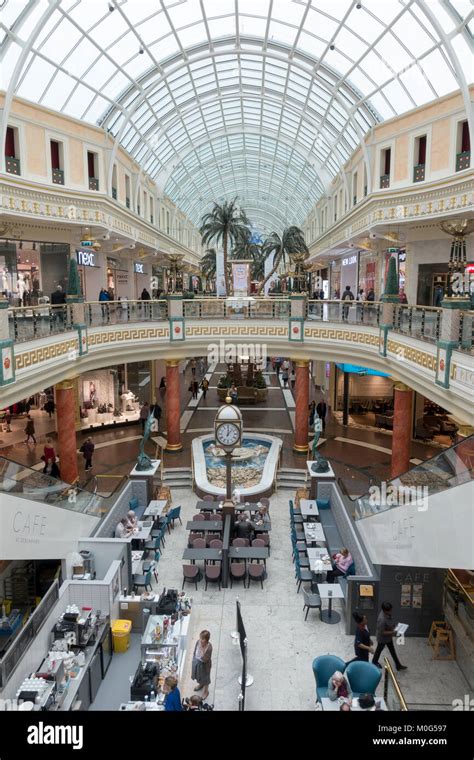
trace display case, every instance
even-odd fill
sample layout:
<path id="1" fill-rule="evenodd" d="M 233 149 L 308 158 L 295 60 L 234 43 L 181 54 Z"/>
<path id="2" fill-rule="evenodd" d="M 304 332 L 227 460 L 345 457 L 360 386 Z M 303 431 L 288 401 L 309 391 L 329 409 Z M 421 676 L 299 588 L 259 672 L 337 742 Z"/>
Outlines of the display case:
<path id="1" fill-rule="evenodd" d="M 159 665 L 160 671 L 164 668 L 170 668 L 176 672 L 177 678 L 181 677 L 185 659 L 190 616 L 181 616 L 172 626 L 170 617 L 162 615 L 151 615 L 149 619 L 141 641 L 141 655 L 142 663 L 150 662 Z M 169 621 L 167 626 L 165 620 Z"/>

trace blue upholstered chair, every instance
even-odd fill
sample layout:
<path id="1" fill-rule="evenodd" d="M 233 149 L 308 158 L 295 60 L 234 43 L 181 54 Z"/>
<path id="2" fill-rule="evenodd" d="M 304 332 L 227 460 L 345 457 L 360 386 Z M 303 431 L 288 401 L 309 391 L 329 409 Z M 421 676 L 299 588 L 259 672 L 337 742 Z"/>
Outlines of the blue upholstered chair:
<path id="1" fill-rule="evenodd" d="M 316 499 L 318 510 L 323 510 L 330 509 L 330 503 L 329 499 L 325 498 L 327 499 Z"/>
<path id="2" fill-rule="evenodd" d="M 328 682 L 332 675 L 337 671 L 344 672 L 346 666 L 344 661 L 339 657 L 332 655 L 324 655 L 314 658 L 312 665 L 313 671 L 316 683 L 316 690 L 317 700 L 328 696 Z"/>
<path id="3" fill-rule="evenodd" d="M 129 502 L 129 509 L 135 511 L 136 511 L 139 506 L 139 501 L 137 497 L 135 496 L 131 498 Z"/>
<path id="4" fill-rule="evenodd" d="M 345 574 L 345 577 L 352 576 L 356 574 L 355 564 L 354 561 L 349 565 Z"/>
<path id="5" fill-rule="evenodd" d="M 376 689 L 381 679 L 382 674 L 382 670 L 371 663 L 362 661 L 356 661 L 348 664 L 347 668 L 345 673 L 348 677 L 355 697 L 366 693 L 375 694 Z"/>

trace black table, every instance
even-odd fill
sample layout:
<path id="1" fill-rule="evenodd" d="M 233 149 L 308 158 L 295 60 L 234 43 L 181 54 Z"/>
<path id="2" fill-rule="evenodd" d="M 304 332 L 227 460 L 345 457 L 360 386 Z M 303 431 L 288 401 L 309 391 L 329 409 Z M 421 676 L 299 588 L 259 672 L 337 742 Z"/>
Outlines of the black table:
<path id="1" fill-rule="evenodd" d="M 202 512 L 218 512 L 223 511 L 218 502 L 197 501 L 196 505 L 196 509 Z M 236 513 L 244 511 L 254 512 L 260 510 L 256 503 L 252 504 L 249 504 L 249 506 L 245 506 L 244 504 L 240 504 L 236 505 L 235 510 Z"/>
<path id="2" fill-rule="evenodd" d="M 271 532 L 271 521 L 265 522 L 262 523 L 264 524 L 258 525 L 253 521 L 250 521 L 250 524 L 255 532 L 258 533 L 267 533 Z"/>
<path id="3" fill-rule="evenodd" d="M 191 531 L 202 532 L 217 531 L 221 532 L 223 529 L 223 521 L 208 521 L 195 520 L 189 521 L 186 525 L 186 529 Z"/>

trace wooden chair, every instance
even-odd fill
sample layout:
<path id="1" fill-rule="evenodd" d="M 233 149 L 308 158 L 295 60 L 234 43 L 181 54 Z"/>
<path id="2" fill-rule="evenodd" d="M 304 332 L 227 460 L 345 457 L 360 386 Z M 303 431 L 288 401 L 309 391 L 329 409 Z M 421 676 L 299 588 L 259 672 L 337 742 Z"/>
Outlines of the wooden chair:
<path id="1" fill-rule="evenodd" d="M 431 627 L 428 639 L 428 643 L 433 648 L 434 654 L 433 659 L 438 660 L 454 660 L 455 656 L 453 632 L 448 623 L 444 621 L 433 621 Z M 444 646 L 449 652 L 442 654 L 439 649 Z"/>
<path id="2" fill-rule="evenodd" d="M 302 499 L 309 499 L 309 490 L 305 488 L 301 488 L 303 489 L 297 489 L 295 499 L 295 506 L 298 510 L 299 507 L 300 501 Z"/>

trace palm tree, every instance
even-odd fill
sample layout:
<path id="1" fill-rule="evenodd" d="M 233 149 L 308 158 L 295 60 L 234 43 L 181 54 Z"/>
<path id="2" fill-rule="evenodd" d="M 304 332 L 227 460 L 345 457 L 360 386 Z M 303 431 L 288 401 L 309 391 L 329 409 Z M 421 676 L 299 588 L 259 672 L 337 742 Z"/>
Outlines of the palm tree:
<path id="1" fill-rule="evenodd" d="M 264 278 L 265 258 L 261 243 L 253 242 L 250 229 L 245 228 L 245 232 L 243 236 L 238 238 L 235 243 L 230 257 L 240 259 L 252 259 L 251 270 L 251 276 L 252 280 L 261 280 Z"/>
<path id="2" fill-rule="evenodd" d="M 248 219 L 244 211 L 240 209 L 237 203 L 237 197 L 230 201 L 226 201 L 221 205 L 215 203 L 212 211 L 203 216 L 200 229 L 203 244 L 207 245 L 213 241 L 217 246 L 222 242 L 223 250 L 224 268 L 226 289 L 226 293 L 230 294 L 228 266 L 228 258 L 229 242 L 233 247 L 239 237 L 243 237 L 249 224 Z"/>
<path id="3" fill-rule="evenodd" d="M 265 259 L 272 255 L 272 269 L 263 281 L 259 288 L 259 294 L 263 290 L 266 284 L 278 269 L 281 263 L 288 264 L 291 254 L 298 253 L 310 254 L 304 239 L 304 235 L 301 229 L 295 226 L 290 226 L 284 230 L 281 237 L 278 233 L 274 232 L 264 241 L 262 248 Z"/>
<path id="4" fill-rule="evenodd" d="M 208 248 L 205 253 L 200 262 L 200 269 L 202 274 L 206 279 L 207 282 L 215 278 L 216 274 L 216 263 L 217 253 L 215 248 Z"/>

